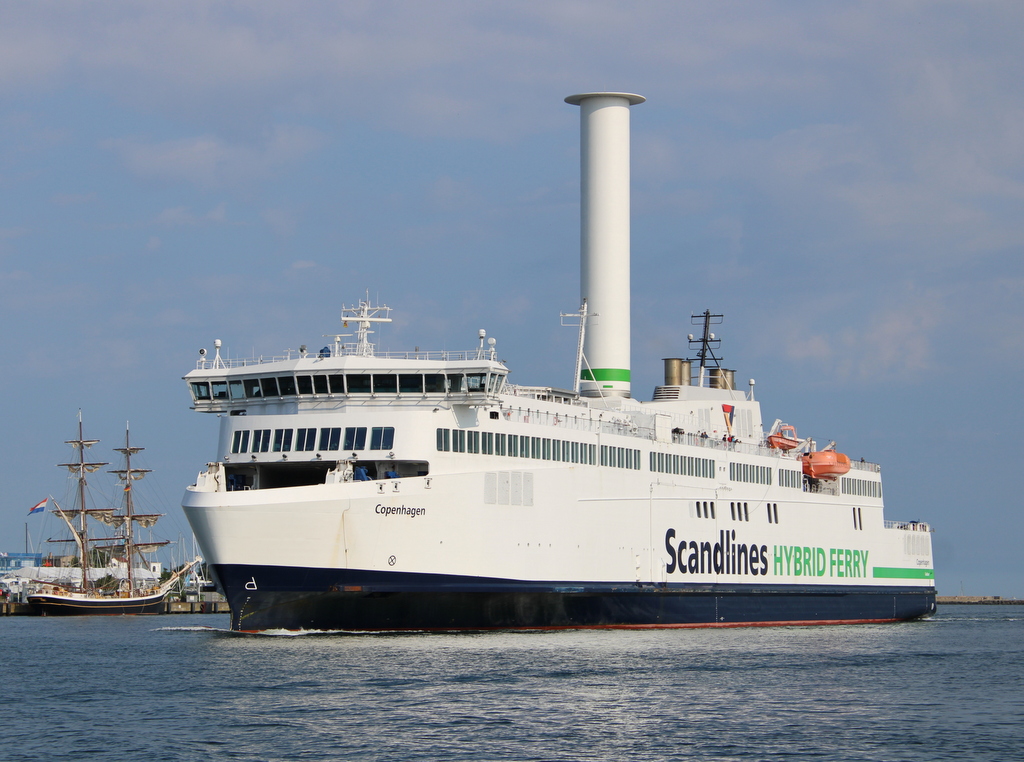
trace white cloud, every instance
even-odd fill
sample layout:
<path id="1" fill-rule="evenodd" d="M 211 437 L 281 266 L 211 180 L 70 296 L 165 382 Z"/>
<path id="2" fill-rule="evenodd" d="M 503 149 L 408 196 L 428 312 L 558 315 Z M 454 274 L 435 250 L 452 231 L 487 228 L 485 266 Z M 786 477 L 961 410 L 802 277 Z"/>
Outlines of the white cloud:
<path id="1" fill-rule="evenodd" d="M 274 233 L 279 236 L 287 236 L 292 235 L 295 231 L 297 223 L 297 217 L 295 213 L 289 209 L 277 208 L 270 208 L 262 211 L 261 216 Z"/>
<path id="2" fill-rule="evenodd" d="M 889 306 L 869 312 L 867 322 L 857 325 L 836 317 L 850 306 L 841 302 L 834 304 L 832 309 L 805 309 L 802 319 L 787 320 L 781 331 L 785 355 L 793 360 L 828 368 L 833 376 L 846 380 L 877 380 L 888 377 L 913 378 L 935 367 L 934 347 L 942 329 L 946 328 L 953 316 L 948 307 L 951 295 L 939 291 L 921 292 L 912 287 L 884 294 L 884 300 Z"/>
<path id="3" fill-rule="evenodd" d="M 154 143 L 149 143 L 136 139 L 118 139 L 107 141 L 105 147 L 117 153 L 130 171 L 140 176 L 166 180 L 191 182 L 204 187 L 219 187 L 239 184 L 265 177 L 281 166 L 300 159 L 322 145 L 323 137 L 318 131 L 305 127 L 279 125 L 268 131 L 258 143 L 230 143 L 221 138 L 209 135 Z"/>
<path id="4" fill-rule="evenodd" d="M 169 227 L 176 227 L 193 226 L 204 223 L 222 223 L 226 221 L 226 205 L 222 203 L 204 214 L 196 214 L 186 207 L 182 206 L 163 209 L 154 221 L 159 225 Z"/>

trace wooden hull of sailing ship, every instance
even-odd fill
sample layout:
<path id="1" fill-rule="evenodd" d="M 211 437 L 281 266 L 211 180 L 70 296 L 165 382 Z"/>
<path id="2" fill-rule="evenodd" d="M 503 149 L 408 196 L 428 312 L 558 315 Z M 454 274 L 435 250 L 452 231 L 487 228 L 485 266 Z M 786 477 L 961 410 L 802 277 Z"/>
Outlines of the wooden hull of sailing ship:
<path id="1" fill-rule="evenodd" d="M 157 614 L 163 612 L 166 591 L 150 595 L 125 597 L 107 596 L 73 596 L 54 594 L 36 594 L 28 596 L 28 601 L 41 616 L 113 615 Z"/>

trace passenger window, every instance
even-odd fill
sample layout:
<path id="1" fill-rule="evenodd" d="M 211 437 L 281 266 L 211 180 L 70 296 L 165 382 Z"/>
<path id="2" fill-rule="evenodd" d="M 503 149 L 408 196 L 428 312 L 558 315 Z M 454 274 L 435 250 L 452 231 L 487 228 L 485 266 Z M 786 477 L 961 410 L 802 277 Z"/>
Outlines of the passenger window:
<path id="1" fill-rule="evenodd" d="M 267 452 L 270 445 L 270 430 L 253 430 L 253 443 L 252 452 Z"/>
<path id="2" fill-rule="evenodd" d="M 315 445 L 316 428 L 299 428 L 297 432 L 296 451 L 314 451 Z"/>
<path id="3" fill-rule="evenodd" d="M 365 449 L 366 431 L 366 427 L 349 427 L 345 429 L 345 433 L 343 449 L 347 451 L 355 451 Z"/>
<path id="4" fill-rule="evenodd" d="M 373 427 L 371 431 L 371 441 L 370 450 L 390 450 L 393 448 L 394 436 L 394 427 Z"/>
<path id="5" fill-rule="evenodd" d="M 293 431 L 290 429 L 279 429 L 274 431 L 273 452 L 290 452 L 291 448 Z"/>
<path id="6" fill-rule="evenodd" d="M 335 451 L 339 449 L 341 428 L 320 428 L 320 444 L 319 449 L 326 450 Z"/>

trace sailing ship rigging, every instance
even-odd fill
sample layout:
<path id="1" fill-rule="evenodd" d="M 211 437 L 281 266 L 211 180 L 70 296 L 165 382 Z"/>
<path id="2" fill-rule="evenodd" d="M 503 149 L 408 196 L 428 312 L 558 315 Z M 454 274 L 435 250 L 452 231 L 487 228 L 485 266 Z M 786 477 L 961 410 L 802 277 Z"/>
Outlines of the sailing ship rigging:
<path id="1" fill-rule="evenodd" d="M 108 463 L 88 459 L 86 451 L 100 441 L 85 438 L 80 414 L 77 438 L 66 442 L 76 451 L 77 459 L 58 465 L 68 469 L 75 483 L 75 504 L 73 508 L 63 508 L 53 499 L 54 512 L 62 519 L 70 533 L 70 539 L 50 539 L 51 543 L 74 543 L 79 574 L 65 581 L 48 584 L 27 599 L 42 614 L 124 614 L 161 612 L 166 593 L 201 560 L 197 557 L 162 583 L 149 576 L 139 575 L 137 563 L 146 564 L 145 554 L 157 551 L 169 542 L 137 537 L 138 528 L 153 528 L 162 515 L 137 511 L 134 496 L 134 484 L 152 470 L 133 466 L 131 458 L 145 449 L 131 444 L 130 429 L 126 425 L 124 446 L 115 449 L 123 458 L 124 467 L 109 471 L 117 477 L 122 496 L 120 507 L 90 507 L 88 503 L 88 475 L 95 473 Z M 91 521 L 109 528 L 103 536 L 94 536 Z"/>

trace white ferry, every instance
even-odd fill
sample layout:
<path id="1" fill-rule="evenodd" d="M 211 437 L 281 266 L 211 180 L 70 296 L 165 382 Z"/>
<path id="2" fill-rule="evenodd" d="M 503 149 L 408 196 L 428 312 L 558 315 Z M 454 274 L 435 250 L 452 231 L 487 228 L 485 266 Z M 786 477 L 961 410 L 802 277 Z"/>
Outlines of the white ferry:
<path id="1" fill-rule="evenodd" d="M 936 608 L 930 529 L 924 522 L 885 520 L 880 468 L 799 437 L 791 425 L 765 425 L 751 380 L 747 390 L 735 389 L 734 372 L 720 365 L 714 328 L 723 318 L 707 312 L 692 319 L 701 329 L 686 340 L 697 356 L 665 360 L 665 382 L 647 402 L 631 398 L 629 353 L 629 110 L 645 98 L 629 93 L 585 93 L 565 99 L 581 108 L 582 201 L 581 306 L 575 389 L 514 385 L 483 330 L 476 348 L 463 352 L 381 352 L 370 340 L 374 323 L 389 321 L 389 308 L 362 301 L 341 315 L 354 334 L 336 334 L 323 349 L 239 361 L 201 350 L 197 368 L 185 376 L 196 410 L 221 416 L 217 456 L 187 490 L 182 504 L 210 568 L 229 602 L 234 630 L 298 629 L 366 631 L 616 627 L 626 628 L 812 624 L 897 621 L 927 616 Z"/>

